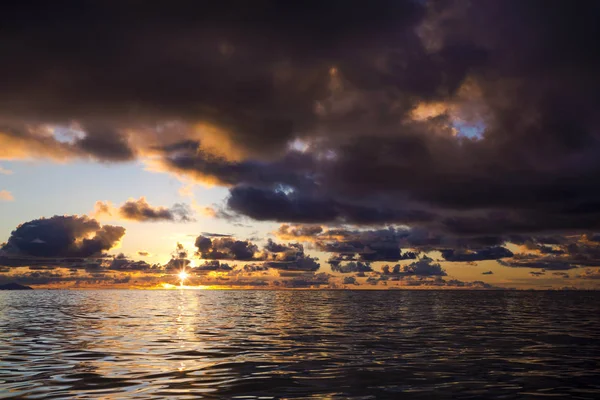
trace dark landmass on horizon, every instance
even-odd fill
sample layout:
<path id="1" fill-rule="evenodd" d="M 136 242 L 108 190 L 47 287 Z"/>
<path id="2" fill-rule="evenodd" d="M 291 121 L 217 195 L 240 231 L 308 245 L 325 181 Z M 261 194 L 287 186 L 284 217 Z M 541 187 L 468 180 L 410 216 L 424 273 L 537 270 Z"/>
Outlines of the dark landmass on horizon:
<path id="1" fill-rule="evenodd" d="M 0 285 L 0 290 L 35 290 L 31 287 L 27 286 L 16 283 L 8 283 L 6 284 Z"/>

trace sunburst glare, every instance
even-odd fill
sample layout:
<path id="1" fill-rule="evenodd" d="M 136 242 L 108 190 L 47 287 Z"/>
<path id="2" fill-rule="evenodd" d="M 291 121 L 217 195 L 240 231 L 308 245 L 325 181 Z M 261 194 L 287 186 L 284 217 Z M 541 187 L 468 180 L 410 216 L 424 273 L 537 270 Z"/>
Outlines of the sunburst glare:
<path id="1" fill-rule="evenodd" d="M 189 276 L 189 274 L 184 270 L 183 270 L 179 272 L 178 276 L 180 280 L 180 286 L 184 286 L 185 279 L 186 280 Z"/>

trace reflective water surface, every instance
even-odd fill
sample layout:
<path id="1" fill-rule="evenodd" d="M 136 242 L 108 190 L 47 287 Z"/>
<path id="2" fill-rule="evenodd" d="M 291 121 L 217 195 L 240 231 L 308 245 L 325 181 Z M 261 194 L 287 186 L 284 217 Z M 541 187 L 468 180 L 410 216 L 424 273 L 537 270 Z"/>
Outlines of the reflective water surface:
<path id="1" fill-rule="evenodd" d="M 25 292 L 0 292 L 0 398 L 241 398 L 344 398 L 367 399 L 394 398 L 531 398 L 542 397 L 588 399 L 600 398 L 600 293 L 588 292 L 352 291 L 39 291 Z"/>

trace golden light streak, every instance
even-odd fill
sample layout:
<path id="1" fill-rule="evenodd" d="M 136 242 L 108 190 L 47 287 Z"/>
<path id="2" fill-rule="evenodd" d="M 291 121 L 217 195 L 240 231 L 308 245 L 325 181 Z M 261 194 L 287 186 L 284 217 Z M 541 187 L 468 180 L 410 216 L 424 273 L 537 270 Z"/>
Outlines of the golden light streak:
<path id="1" fill-rule="evenodd" d="M 214 289 L 218 289 L 218 287 L 205 285 L 191 286 L 179 286 L 167 283 L 163 283 L 163 284 L 156 287 L 154 288 L 157 289 L 176 289 L 197 290 L 203 290 Z"/>

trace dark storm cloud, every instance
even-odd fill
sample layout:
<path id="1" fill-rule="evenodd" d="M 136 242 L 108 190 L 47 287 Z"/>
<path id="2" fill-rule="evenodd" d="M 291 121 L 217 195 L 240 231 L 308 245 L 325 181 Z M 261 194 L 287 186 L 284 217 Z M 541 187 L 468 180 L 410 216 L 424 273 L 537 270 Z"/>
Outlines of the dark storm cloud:
<path id="1" fill-rule="evenodd" d="M 233 269 L 229 264 L 223 263 L 216 260 L 209 260 L 211 261 L 206 261 L 202 264 L 197 266 L 192 270 L 198 273 L 204 273 L 213 271 L 228 272 Z"/>
<path id="2" fill-rule="evenodd" d="M 123 284 L 141 283 L 144 281 L 153 281 L 156 277 L 137 278 L 134 280 L 129 274 L 114 271 L 111 273 L 98 272 L 94 273 L 79 274 L 74 271 L 70 273 L 64 269 L 60 269 L 53 271 L 39 271 L 17 272 L 7 276 L 0 275 L 0 284 L 8 282 L 16 282 L 27 285 L 62 285 L 65 287 L 92 286 L 90 287 L 105 286 L 110 287 L 114 285 Z"/>
<path id="3" fill-rule="evenodd" d="M 292 269 L 313 271 L 318 269 L 320 265 L 316 259 L 305 254 L 303 245 L 298 243 L 280 244 L 268 239 L 267 243 L 264 247 L 265 257 L 269 262 L 264 264 L 274 268 L 292 270 Z"/>
<path id="4" fill-rule="evenodd" d="M 298 256 L 292 261 L 268 261 L 263 264 L 270 268 L 286 271 L 317 271 L 320 267 L 317 258 L 311 257 L 303 254 Z"/>
<path id="5" fill-rule="evenodd" d="M 177 203 L 170 208 L 150 205 L 144 197 L 137 199 L 130 199 L 117 208 L 113 207 L 109 202 L 104 202 L 98 201 L 95 206 L 94 215 L 99 217 L 105 215 L 118 217 L 127 220 L 141 222 L 158 222 L 162 221 L 185 222 L 191 222 L 195 220 L 192 218 L 193 213 L 191 209 L 188 205 L 181 203 Z"/>
<path id="6" fill-rule="evenodd" d="M 249 241 L 238 240 L 228 237 L 211 238 L 201 235 L 196 238 L 195 245 L 197 248 L 197 255 L 203 259 L 212 260 L 230 260 L 245 261 L 262 260 L 263 258 L 259 253 L 258 246 Z"/>
<path id="7" fill-rule="evenodd" d="M 292 243 L 287 245 L 285 244 L 280 244 L 275 242 L 271 239 L 268 239 L 267 243 L 264 247 L 264 249 L 272 253 L 292 253 L 294 254 L 299 252 L 302 253 L 304 252 L 303 245 L 296 243 Z"/>
<path id="8" fill-rule="evenodd" d="M 479 237 L 463 237 L 455 236 L 445 233 L 437 233 L 420 228 L 395 228 L 391 227 L 384 229 L 362 230 L 355 229 L 335 228 L 325 230 L 321 229 L 310 234 L 303 233 L 301 238 L 306 241 L 313 242 L 318 250 L 335 254 L 327 261 L 333 265 L 338 264 L 342 261 L 352 261 L 356 258 L 366 262 L 385 261 L 398 261 L 412 259 L 416 259 L 420 253 L 435 250 L 439 250 L 447 261 L 458 261 L 469 262 L 483 260 L 495 259 L 512 256 L 511 252 L 505 248 L 495 245 L 504 243 L 508 238 L 483 236 Z M 284 225 L 275 233 L 280 237 L 295 237 L 287 233 L 295 230 L 295 226 Z M 404 247 L 412 250 L 401 251 Z M 495 246 L 489 248 L 490 243 Z"/>
<path id="9" fill-rule="evenodd" d="M 373 270 L 369 264 L 360 262 L 351 261 L 345 264 L 331 264 L 332 271 L 342 273 L 359 273 L 372 272 Z"/>
<path id="10" fill-rule="evenodd" d="M 513 241 L 520 244 L 525 248 L 526 252 L 516 254 L 512 257 L 497 261 L 502 265 L 512 267 L 538 268 L 548 270 L 567 270 L 579 267 L 590 267 L 600 266 L 600 244 L 594 240 L 590 240 L 593 236 L 585 234 L 583 235 L 571 235 L 547 237 L 530 237 L 524 238 L 512 237 Z"/>
<path id="11" fill-rule="evenodd" d="M 326 262 L 332 266 L 339 266 L 342 262 L 349 261 L 356 261 L 356 257 L 352 254 L 335 254 L 337 255 L 332 255 Z"/>
<path id="12" fill-rule="evenodd" d="M 90 154 L 93 158 L 105 161 L 113 162 L 132 161 L 135 157 L 134 150 L 130 148 L 126 138 L 123 134 L 114 130 L 115 127 L 98 125 L 82 127 L 86 131 L 85 136 L 74 143 L 74 147 L 84 153 Z"/>
<path id="13" fill-rule="evenodd" d="M 179 118 L 190 121 L 205 120 L 226 129 L 235 141 L 255 153 L 271 152 L 284 148 L 295 133 L 314 125 L 314 101 L 325 97 L 329 67 L 334 63 L 351 65 L 353 74 L 367 86 L 387 84 L 369 78 L 368 70 L 373 68 L 364 61 L 357 65 L 352 64 L 358 52 L 368 55 L 376 49 L 366 51 L 375 39 L 400 42 L 404 39 L 414 47 L 418 39 L 409 29 L 424 12 L 415 2 L 404 0 L 353 7 L 347 4 L 312 2 L 301 7 L 268 1 L 248 8 L 244 2 L 232 1 L 205 6 L 192 1 L 177 1 L 161 5 L 146 5 L 141 8 L 135 3 L 91 3 L 67 2 L 60 12 L 43 2 L 36 2 L 35 13 L 31 13 L 32 4 L 6 4 L 1 12 L 4 29 L 3 52 L 12 62 L 0 70 L 8 83 L 0 103 L 6 115 L 37 120 L 59 121 L 82 120 L 86 136 L 72 146 L 109 159 L 127 159 L 131 152 L 120 131 L 95 128 L 97 119 L 116 120 L 115 125 Z M 414 86 L 411 91 L 419 90 L 417 77 L 403 79 Z M 422 81 L 423 89 L 433 92 L 435 86 Z M 99 26 L 113 26 L 109 33 Z M 387 47 L 382 43 L 377 47 L 383 51 Z M 384 78 L 393 83 L 390 75 Z"/>
<path id="14" fill-rule="evenodd" d="M 548 270 L 570 270 L 578 267 L 564 260 L 549 258 L 543 258 L 527 255 L 517 255 L 511 259 L 505 260 L 496 260 L 501 265 L 509 267 L 526 268 L 532 268 Z"/>
<path id="15" fill-rule="evenodd" d="M 27 285 L 46 284 L 58 282 L 62 282 L 66 280 L 69 280 L 69 276 L 53 271 L 34 271 L 32 272 L 25 272 L 8 276 L 4 276 L 0 275 L 0 283 L 15 281 L 19 282 L 21 284 Z"/>
<path id="16" fill-rule="evenodd" d="M 294 225 L 282 224 L 275 233 L 278 238 L 285 240 L 311 240 L 318 235 L 323 232 L 323 228 L 318 225 Z"/>
<path id="17" fill-rule="evenodd" d="M 480 114 L 486 130 L 480 139 L 458 138 L 433 132 L 440 122 L 450 121 L 456 111 L 447 111 L 437 119 L 411 124 L 389 135 L 390 125 L 372 125 L 370 135 L 376 129 L 377 141 L 353 129 L 361 126 L 360 116 L 369 115 L 369 107 L 343 115 L 347 138 L 334 140 L 332 135 L 325 141 L 335 154 L 333 161 L 324 164 L 320 181 L 324 184 L 319 197 L 303 192 L 285 193 L 254 188 L 233 189 L 229 203 L 232 209 L 257 219 L 306 222 L 328 222 L 340 219 L 358 223 L 412 220 L 386 205 L 386 197 L 407 198 L 415 202 L 447 210 L 494 210 L 481 216 L 451 217 L 442 225 L 454 233 L 478 235 L 565 229 L 583 229 L 595 227 L 600 223 L 597 204 L 600 193 L 595 183 L 600 175 L 600 166 L 595 155 L 600 150 L 596 113 L 599 103 L 590 93 L 590 87 L 600 87 L 600 82 L 594 72 L 599 65 L 599 47 L 590 39 L 598 29 L 591 15 L 597 15 L 598 5 L 586 3 L 566 9 L 560 1 L 539 3 L 547 12 L 540 16 L 533 2 L 508 2 L 491 5 L 486 2 L 473 2 L 462 15 L 477 23 L 466 23 L 461 16 L 446 13 L 447 22 L 435 28 L 439 48 L 428 50 L 442 59 L 444 71 L 463 71 L 468 68 L 471 88 L 464 86 L 466 93 L 450 89 L 449 96 L 442 101 L 448 108 L 472 107 L 464 113 Z M 346 200 L 362 196 L 365 210 L 358 219 L 337 210 L 340 195 Z M 408 64 L 423 62 L 426 58 L 406 60 Z M 558 56 L 562 50 L 572 58 Z M 340 75 L 344 76 L 344 66 L 339 66 Z M 259 199 L 268 206 L 259 208 Z M 443 9 L 432 14 L 444 15 Z M 520 38 L 509 43 L 511 37 Z M 420 208 L 406 207 L 410 211 Z"/>
<path id="18" fill-rule="evenodd" d="M 226 205 L 234 211 L 246 215 L 257 220 L 272 220 L 282 222 L 315 223 L 335 222 L 359 224 L 405 223 L 426 222 L 433 219 L 433 215 L 425 210 L 415 209 L 394 209 L 383 205 L 367 204 L 354 204 L 318 195 L 310 195 L 292 191 L 286 191 L 285 188 L 265 189 L 254 187 L 240 186 L 232 189 Z"/>
<path id="19" fill-rule="evenodd" d="M 444 249 L 440 251 L 443 257 L 446 261 L 457 262 L 467 262 L 489 260 L 495 260 L 503 258 L 512 257 L 513 253 L 509 250 L 503 247 L 493 247 L 489 248 L 473 251 L 463 251 L 452 249 Z"/>
<path id="20" fill-rule="evenodd" d="M 161 268 L 156 265 L 152 265 L 144 261 L 136 261 L 129 259 L 123 254 L 119 254 L 113 259 L 108 267 L 109 270 L 124 271 L 156 272 Z"/>
<path id="21" fill-rule="evenodd" d="M 367 262 L 382 261 L 396 261 L 416 258 L 419 252 L 409 251 L 402 252 L 400 246 L 405 245 L 412 247 L 407 240 L 411 232 L 407 229 L 401 229 L 387 228 L 389 229 L 371 230 L 358 231 L 360 230 L 331 229 L 321 234 L 314 235 L 312 239 L 320 251 L 343 254 L 344 258 L 351 257 L 355 254 L 363 261 Z M 336 261 L 337 257 L 332 257 L 331 261 Z"/>
<path id="22" fill-rule="evenodd" d="M 412 275 L 421 276 L 447 276 L 446 272 L 439 263 L 435 263 L 434 260 L 426 256 L 425 256 L 420 259 L 411 263 L 404 265 L 397 264 L 391 269 L 388 265 L 382 266 L 382 274 L 385 276 L 408 276 Z"/>
<path id="23" fill-rule="evenodd" d="M 48 156 L 58 159 L 85 157 L 110 162 L 129 160 L 151 154 L 160 169 L 232 188 L 224 215 L 240 214 L 259 220 L 307 223 L 348 223 L 360 225 L 407 224 L 488 247 L 501 246 L 506 236 L 518 234 L 527 236 L 561 232 L 591 233 L 600 229 L 600 121 L 598 117 L 600 84 L 599 3 L 591 1 L 567 2 L 557 0 L 453 1 L 398 0 L 370 2 L 312 2 L 299 6 L 267 1 L 248 7 L 244 2 L 228 1 L 207 5 L 185 0 L 141 7 L 135 2 L 67 2 L 58 8 L 48 3 L 11 2 L 0 9 L 3 38 L 0 49 L 8 61 L 0 65 L 5 84 L 0 95 L 0 157 Z M 537 250 L 556 257 L 566 254 L 548 242 Z M 68 126 L 69 134 L 43 128 L 49 125 Z M 389 261 L 398 254 L 375 250 L 376 254 Z M 430 235 L 422 243 L 444 248 Z M 457 242 L 456 251 L 479 249 Z"/>
<path id="24" fill-rule="evenodd" d="M 246 273 L 265 272 L 269 270 L 269 267 L 265 265 L 259 264 L 245 264 L 241 269 L 242 271 Z"/>
<path id="25" fill-rule="evenodd" d="M 201 180 L 205 180 L 228 186 L 240 184 L 249 184 L 268 187 L 278 183 L 304 188 L 314 187 L 314 182 L 303 174 L 310 174 L 315 166 L 315 161 L 312 156 L 292 151 L 287 153 L 279 160 L 267 162 L 261 161 L 231 161 L 222 156 L 214 155 L 200 149 L 202 143 L 186 141 L 180 144 L 159 149 L 164 157 L 165 167 L 169 170 L 193 176 Z"/>
<path id="26" fill-rule="evenodd" d="M 107 225 L 101 226 L 96 220 L 83 216 L 53 216 L 55 217 L 37 219 L 19 225 L 11 234 L 7 242 L 1 249 L 3 262 L 10 263 L 10 259 L 21 259 L 20 265 L 52 265 L 52 262 L 61 264 L 60 258 L 85 258 L 99 255 L 103 252 L 112 249 L 126 233 L 123 227 Z"/>
<path id="27" fill-rule="evenodd" d="M 372 247 L 368 250 L 359 253 L 362 260 L 370 262 L 379 261 L 396 261 L 401 260 L 414 259 L 418 257 L 418 253 L 414 252 L 409 252 L 401 253 L 399 249 L 395 248 L 383 248 Z"/>
<path id="28" fill-rule="evenodd" d="M 201 235 L 196 238 L 195 246 L 198 248 L 196 255 L 203 259 L 212 260 L 253 261 L 264 261 L 263 267 L 276 269 L 282 271 L 315 271 L 321 267 L 317 259 L 309 256 L 304 253 L 304 247 L 300 244 L 296 243 L 282 244 L 277 243 L 269 239 L 261 252 L 258 246 L 250 241 L 239 240 L 229 237 L 223 237 L 211 238 Z M 254 267 L 250 267 L 244 272 L 251 272 L 251 269 L 261 270 Z"/>
<path id="29" fill-rule="evenodd" d="M 344 277 L 343 282 L 344 285 L 359 285 L 355 277 Z"/>
<path id="30" fill-rule="evenodd" d="M 416 258 L 418 252 L 414 252 L 408 251 L 402 252 L 400 248 L 409 235 L 409 230 L 405 229 L 398 229 L 390 228 L 386 229 L 361 231 L 357 230 L 337 229 L 331 229 L 323 233 L 313 237 L 317 248 L 322 251 L 336 253 L 343 257 L 333 257 L 329 260 L 336 263 L 342 259 L 354 258 L 355 255 L 365 262 L 381 261 L 396 261 Z"/>

